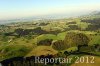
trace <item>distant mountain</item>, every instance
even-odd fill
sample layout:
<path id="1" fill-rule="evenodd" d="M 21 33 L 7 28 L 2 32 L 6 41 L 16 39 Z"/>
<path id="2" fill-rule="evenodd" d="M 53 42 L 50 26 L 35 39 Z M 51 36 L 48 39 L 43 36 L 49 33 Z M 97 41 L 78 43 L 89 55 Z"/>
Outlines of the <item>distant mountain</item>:
<path id="1" fill-rule="evenodd" d="M 89 14 L 93 15 L 100 15 L 100 11 L 94 11 Z"/>

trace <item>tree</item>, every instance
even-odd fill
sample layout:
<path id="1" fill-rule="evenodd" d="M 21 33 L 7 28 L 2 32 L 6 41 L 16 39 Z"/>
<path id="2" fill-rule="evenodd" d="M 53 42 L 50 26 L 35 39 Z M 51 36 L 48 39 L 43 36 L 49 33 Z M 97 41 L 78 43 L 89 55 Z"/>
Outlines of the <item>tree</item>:
<path id="1" fill-rule="evenodd" d="M 63 40 L 57 40 L 59 41 L 55 41 L 52 45 L 52 47 L 56 50 L 62 50 L 66 49 L 66 45 L 64 44 Z"/>
<path id="2" fill-rule="evenodd" d="M 42 40 L 37 43 L 37 45 L 39 45 L 50 46 L 52 43 L 53 39 L 44 39 L 46 40 Z"/>
<path id="3" fill-rule="evenodd" d="M 84 45 L 88 45 L 89 39 L 85 34 L 81 33 L 76 33 L 70 32 L 69 34 L 68 32 L 64 40 L 64 44 L 68 45 L 67 46 L 67 48 L 78 46 Z"/>
<path id="4" fill-rule="evenodd" d="M 18 30 L 17 28 L 14 32 L 19 36 L 22 36 L 24 31 L 25 30 L 20 28 Z"/>

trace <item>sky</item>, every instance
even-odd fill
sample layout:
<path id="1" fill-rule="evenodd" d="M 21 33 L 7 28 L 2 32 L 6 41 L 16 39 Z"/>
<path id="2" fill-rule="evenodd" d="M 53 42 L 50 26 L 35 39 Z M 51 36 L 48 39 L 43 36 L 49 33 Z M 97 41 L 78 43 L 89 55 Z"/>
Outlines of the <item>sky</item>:
<path id="1" fill-rule="evenodd" d="M 51 15 L 63 14 L 64 16 L 64 14 L 69 15 L 80 14 L 88 12 L 97 11 L 95 10 L 100 10 L 100 0 L 0 0 L 0 20 L 10 19 L 19 18 L 27 17 L 36 16 Z"/>

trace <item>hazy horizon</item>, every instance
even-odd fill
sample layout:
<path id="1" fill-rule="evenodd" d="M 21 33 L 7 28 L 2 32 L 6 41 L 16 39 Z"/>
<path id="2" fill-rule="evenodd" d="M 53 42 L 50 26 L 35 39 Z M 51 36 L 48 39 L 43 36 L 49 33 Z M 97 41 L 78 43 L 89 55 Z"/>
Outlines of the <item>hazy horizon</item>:
<path id="1" fill-rule="evenodd" d="M 3 0 L 1 1 L 0 2 L 0 20 L 13 19 L 23 18 L 35 16 L 41 16 L 52 15 L 59 16 L 57 15 L 61 16 L 59 15 L 64 16 L 73 16 L 80 15 L 94 11 L 99 10 L 100 10 L 100 0 L 58 0 L 60 1 L 56 0 L 5 0 L 7 1 Z"/>

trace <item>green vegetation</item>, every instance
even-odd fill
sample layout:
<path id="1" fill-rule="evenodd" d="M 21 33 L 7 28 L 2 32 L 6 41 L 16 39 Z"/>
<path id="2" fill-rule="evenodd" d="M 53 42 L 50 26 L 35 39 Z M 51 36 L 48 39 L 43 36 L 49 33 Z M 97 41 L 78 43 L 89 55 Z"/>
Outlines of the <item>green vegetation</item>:
<path id="1" fill-rule="evenodd" d="M 67 33 L 66 38 L 65 36 L 64 42 L 67 46 L 68 48 L 73 47 L 75 47 L 81 45 L 88 45 L 89 40 L 87 36 L 85 34 L 79 33 Z"/>
<path id="2" fill-rule="evenodd" d="M 87 17 L 70 18 L 66 19 L 59 19 L 43 20 L 39 20 L 31 22 L 25 22 L 13 23 L 4 25 L 0 25 L 0 61 L 2 61 L 10 58 L 17 57 L 22 57 L 38 56 L 42 56 L 53 55 L 53 57 L 72 57 L 72 63 L 66 64 L 64 65 L 70 66 L 74 63 L 76 59 L 73 57 L 78 56 L 80 56 L 88 54 L 100 56 L 100 15 L 99 17 L 95 16 L 89 16 Z M 55 66 L 57 66 L 56 63 Z"/>
<path id="3" fill-rule="evenodd" d="M 62 50 L 66 49 L 66 45 L 64 44 L 63 40 L 59 40 L 54 42 L 53 41 L 52 47 L 56 50 Z"/>
<path id="4" fill-rule="evenodd" d="M 31 51 L 31 48 L 23 45 L 7 45 L 9 46 L 4 46 L 3 48 L 3 45 L 0 49 L 1 53 L 0 54 L 0 60 L 7 59 L 14 57 L 18 57 L 26 55 L 27 53 Z"/>

